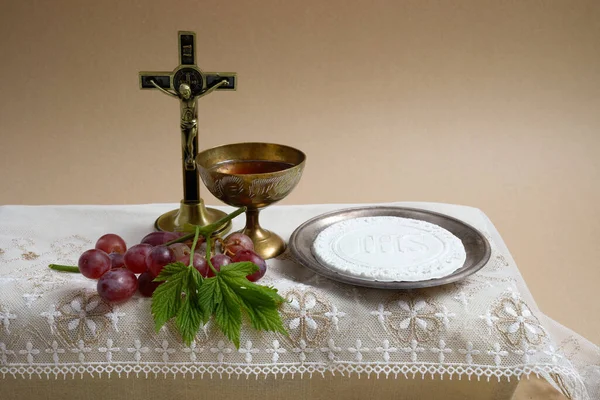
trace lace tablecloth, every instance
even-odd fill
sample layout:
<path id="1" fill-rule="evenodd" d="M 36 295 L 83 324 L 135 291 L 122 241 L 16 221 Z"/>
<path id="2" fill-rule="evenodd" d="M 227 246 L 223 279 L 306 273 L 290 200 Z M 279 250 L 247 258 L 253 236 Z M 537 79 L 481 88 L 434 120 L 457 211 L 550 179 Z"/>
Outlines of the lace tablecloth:
<path id="1" fill-rule="evenodd" d="M 90 377 L 140 375 L 150 377 L 186 376 L 301 377 L 330 374 L 377 377 L 437 378 L 513 380 L 529 374 L 541 376 L 571 399 L 600 398 L 600 352 L 598 347 L 548 318 L 539 311 L 514 262 L 494 226 L 480 210 L 468 207 L 427 203 L 394 203 L 400 205 L 432 210 L 456 217 L 472 225 L 485 234 L 492 246 L 491 260 L 480 272 L 459 283 L 424 290 L 404 291 L 367 289 L 337 283 L 326 279 L 295 263 L 288 252 L 268 262 L 269 271 L 261 283 L 275 286 L 288 301 L 280 311 L 289 336 L 242 329 L 241 347 L 237 349 L 209 323 L 198 334 L 194 343 L 186 348 L 172 326 L 167 325 L 158 333 L 154 332 L 149 299 L 138 296 L 123 304 L 113 306 L 101 300 L 95 292 L 95 282 L 78 275 L 49 270 L 48 263 L 75 264 L 82 251 L 92 247 L 97 237 L 110 232 L 120 234 L 132 246 L 151 230 L 155 217 L 177 206 L 172 204 L 122 206 L 0 206 L 0 377 L 16 379 L 39 376 L 52 378 L 85 379 Z M 262 212 L 262 224 L 287 239 L 298 225 L 312 217 L 328 211 L 355 205 L 272 206 Z M 242 226 L 244 217 L 234 219 L 234 230 Z"/>

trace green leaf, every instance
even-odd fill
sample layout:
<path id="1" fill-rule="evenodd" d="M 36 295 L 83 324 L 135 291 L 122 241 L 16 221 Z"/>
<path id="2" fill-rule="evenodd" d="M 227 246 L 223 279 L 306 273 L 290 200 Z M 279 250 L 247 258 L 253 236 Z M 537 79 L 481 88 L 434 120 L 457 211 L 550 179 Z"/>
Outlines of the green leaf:
<path id="1" fill-rule="evenodd" d="M 258 330 L 281 332 L 287 334 L 277 310 L 280 304 L 285 301 L 278 293 L 276 289 L 271 288 L 255 284 L 244 278 L 237 278 L 230 275 L 220 273 L 219 277 L 231 290 L 235 295 L 237 301 L 247 314 L 253 327 Z"/>
<path id="2" fill-rule="evenodd" d="M 285 301 L 278 293 L 276 289 L 258 285 L 247 280 L 246 276 L 256 271 L 258 267 L 255 264 L 248 262 L 230 264 L 223 267 L 216 277 L 221 293 L 222 303 L 217 305 L 217 321 L 222 331 L 239 347 L 239 339 L 241 324 L 241 315 L 240 308 L 247 314 L 253 327 L 259 330 L 287 333 L 284 327 L 278 312 L 279 305 Z M 208 297 L 202 306 L 211 306 L 215 303 L 209 304 Z M 235 305 L 235 312 L 232 311 Z M 217 297 L 213 295 L 213 300 Z"/>
<path id="3" fill-rule="evenodd" d="M 256 308 L 244 307 L 251 321 L 251 323 L 254 329 L 267 331 L 278 332 L 287 335 L 287 332 L 280 317 L 278 310 L 275 308 Z"/>
<path id="4" fill-rule="evenodd" d="M 198 295 L 198 306 L 202 309 L 203 313 L 203 323 L 205 324 L 209 321 L 210 316 L 214 314 L 216 307 L 218 303 L 222 302 L 222 294 L 216 277 L 204 279 L 203 283 L 199 290 Z"/>
<path id="5" fill-rule="evenodd" d="M 183 270 L 187 270 L 187 266 L 180 262 L 175 262 L 166 265 L 161 271 L 158 276 L 154 280 L 154 282 L 160 282 L 168 280 L 171 277 L 177 274 L 182 272 Z"/>
<path id="6" fill-rule="evenodd" d="M 181 294 L 183 290 L 187 285 L 189 270 L 183 263 L 173 263 L 166 266 L 155 280 L 158 281 L 163 281 L 165 282 L 157 287 L 152 296 L 152 300 L 151 311 L 154 318 L 156 331 L 158 332 L 166 322 L 177 315 L 182 303 Z"/>
<path id="7" fill-rule="evenodd" d="M 239 348 L 241 324 L 242 322 L 240 306 L 233 291 L 217 276 L 218 285 L 222 294 L 221 301 L 216 304 L 215 315 L 215 320 L 220 329 L 230 341 L 231 340 L 238 350 Z"/>
<path id="8" fill-rule="evenodd" d="M 176 325 L 183 338 L 185 344 L 190 346 L 202 324 L 203 316 L 202 309 L 199 307 L 198 298 L 199 279 L 201 279 L 199 272 L 194 268 L 189 268 L 188 287 L 183 289 L 185 294 L 175 320 Z"/>
<path id="9" fill-rule="evenodd" d="M 250 262 L 241 262 L 239 263 L 233 263 L 223 267 L 219 273 L 218 276 L 226 280 L 229 286 L 230 286 L 239 294 L 246 293 L 241 291 L 246 290 L 252 292 L 248 295 L 252 296 L 255 295 L 258 299 L 266 296 L 278 305 L 286 301 L 278 293 L 277 289 L 256 284 L 247 280 L 246 276 L 255 272 L 258 271 L 258 266 Z"/>
<path id="10" fill-rule="evenodd" d="M 236 263 L 232 263 L 222 267 L 219 274 L 221 276 L 225 275 L 236 278 L 244 278 L 249 275 L 250 275 L 258 270 L 258 266 L 251 262 L 238 262 Z"/>

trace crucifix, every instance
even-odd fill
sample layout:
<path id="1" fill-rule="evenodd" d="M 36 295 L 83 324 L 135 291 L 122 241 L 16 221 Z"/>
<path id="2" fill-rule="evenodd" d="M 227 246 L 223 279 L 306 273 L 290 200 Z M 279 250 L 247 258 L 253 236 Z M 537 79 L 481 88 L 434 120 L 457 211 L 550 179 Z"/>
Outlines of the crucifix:
<path id="1" fill-rule="evenodd" d="M 237 77 L 235 73 L 203 72 L 196 64 L 196 37 L 194 32 L 180 31 L 178 35 L 179 39 L 179 64 L 172 72 L 139 72 L 139 79 L 140 89 L 146 89 L 157 90 L 164 94 L 179 100 L 180 104 L 180 124 L 184 197 L 178 210 L 173 210 L 160 216 L 155 223 L 155 228 L 159 230 L 170 231 L 182 230 L 186 224 L 200 225 L 204 226 L 214 222 L 227 214 L 215 209 L 206 208 L 200 196 L 200 183 L 195 159 L 198 152 L 198 99 L 216 91 L 236 91 Z M 230 222 L 218 231 L 223 232 L 229 229 Z"/>

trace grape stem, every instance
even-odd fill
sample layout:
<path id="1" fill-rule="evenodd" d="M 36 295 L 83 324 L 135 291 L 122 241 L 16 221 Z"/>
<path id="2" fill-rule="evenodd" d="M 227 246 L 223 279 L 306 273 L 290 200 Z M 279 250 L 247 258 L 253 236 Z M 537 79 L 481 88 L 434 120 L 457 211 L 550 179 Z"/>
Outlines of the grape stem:
<path id="1" fill-rule="evenodd" d="M 194 260 L 194 254 L 195 248 L 197 244 L 199 236 L 200 231 L 200 227 L 196 226 L 194 239 L 192 244 L 190 256 L 190 261 L 189 268 L 193 268 Z"/>
<path id="2" fill-rule="evenodd" d="M 210 235 L 206 237 L 206 260 L 209 267 L 211 269 L 215 276 L 217 275 L 217 272 L 215 268 L 212 264 L 210 258 L 211 260 L 211 246 L 210 239 L 211 241 L 211 237 Z"/>
<path id="3" fill-rule="evenodd" d="M 75 273 L 80 273 L 79 267 L 75 266 L 71 266 L 55 264 L 50 264 L 48 268 L 59 271 Z"/>
<path id="4" fill-rule="evenodd" d="M 238 209 L 215 222 L 211 224 L 207 225 L 203 227 L 199 227 L 199 233 L 208 238 L 217 230 L 223 225 L 239 215 L 243 213 L 248 209 L 245 206 Z M 183 236 L 173 240 L 165 243 L 165 247 L 175 243 L 184 242 L 195 237 L 196 233 L 190 233 Z"/>

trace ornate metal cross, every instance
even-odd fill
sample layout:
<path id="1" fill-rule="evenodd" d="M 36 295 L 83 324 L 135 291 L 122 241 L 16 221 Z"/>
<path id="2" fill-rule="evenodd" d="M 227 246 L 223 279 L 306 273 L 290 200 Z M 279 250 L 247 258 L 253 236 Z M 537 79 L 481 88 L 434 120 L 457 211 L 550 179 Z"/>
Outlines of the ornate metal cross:
<path id="1" fill-rule="evenodd" d="M 199 175 L 196 167 L 195 158 L 198 151 L 198 99 L 215 91 L 235 91 L 237 84 L 237 77 L 235 73 L 203 72 L 196 64 L 196 36 L 194 32 L 180 31 L 178 35 L 179 39 L 179 57 L 180 65 L 170 72 L 139 72 L 139 84 L 141 89 L 156 89 L 172 97 L 178 98 L 180 102 L 180 122 L 182 149 L 182 160 L 184 195 L 180 209 L 172 211 L 159 217 L 156 222 L 155 227 L 160 230 L 176 230 L 181 228 L 187 223 L 198 225 L 206 225 L 213 222 L 226 214 L 219 211 L 205 208 L 200 193 Z"/>

